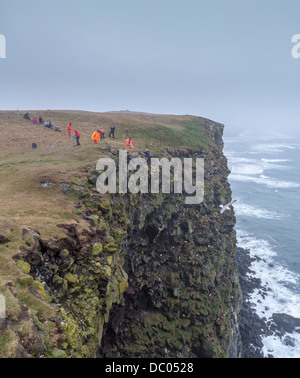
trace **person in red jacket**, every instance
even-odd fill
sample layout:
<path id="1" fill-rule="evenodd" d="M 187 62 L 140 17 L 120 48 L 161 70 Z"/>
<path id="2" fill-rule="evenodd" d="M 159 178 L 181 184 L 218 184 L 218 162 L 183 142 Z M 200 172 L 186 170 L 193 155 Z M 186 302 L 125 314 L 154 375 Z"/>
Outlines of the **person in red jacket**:
<path id="1" fill-rule="evenodd" d="M 100 135 L 100 139 L 103 140 L 101 139 L 105 139 L 105 134 L 104 130 L 100 130 L 102 129 L 98 130 L 97 130 Z"/>
<path id="2" fill-rule="evenodd" d="M 76 141 L 78 146 L 80 145 L 79 141 L 80 137 L 80 135 L 77 129 L 74 130 L 75 134 Z"/>

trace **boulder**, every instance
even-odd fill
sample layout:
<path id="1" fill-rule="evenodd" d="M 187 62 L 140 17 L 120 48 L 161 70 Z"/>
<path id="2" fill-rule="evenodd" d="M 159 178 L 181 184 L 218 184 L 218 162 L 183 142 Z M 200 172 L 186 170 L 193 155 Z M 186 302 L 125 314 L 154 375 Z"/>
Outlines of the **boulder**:
<path id="1" fill-rule="evenodd" d="M 292 316 L 282 313 L 275 313 L 272 315 L 273 321 L 277 326 L 279 330 L 283 330 L 285 332 L 290 333 L 294 332 L 296 328 L 300 327 L 300 319 L 292 317 Z"/>

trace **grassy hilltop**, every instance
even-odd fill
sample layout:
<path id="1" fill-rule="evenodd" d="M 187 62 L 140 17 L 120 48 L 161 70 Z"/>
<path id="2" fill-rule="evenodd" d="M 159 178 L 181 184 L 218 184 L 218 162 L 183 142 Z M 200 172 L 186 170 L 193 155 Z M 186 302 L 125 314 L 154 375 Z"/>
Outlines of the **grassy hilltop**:
<path id="1" fill-rule="evenodd" d="M 70 195 L 66 196 L 58 186 L 73 177 L 83 175 L 95 168 L 97 160 L 103 156 L 109 156 L 109 150 L 125 149 L 126 129 L 133 140 L 133 144 L 136 149 L 143 150 L 148 147 L 153 155 L 159 157 L 162 148 L 174 148 L 213 147 L 215 136 L 209 121 L 203 118 L 191 116 L 154 115 L 145 113 L 123 112 L 97 113 L 78 111 L 48 111 L 29 111 L 30 116 L 42 116 L 44 121 L 50 119 L 53 125 L 58 124 L 62 131 L 56 132 L 41 125 L 35 125 L 23 118 L 24 111 L 0 111 L 0 237 L 0 294 L 4 295 L 6 300 L 6 317 L 12 326 L 4 328 L 0 323 L 0 357 L 13 357 L 17 343 L 22 339 L 24 343 L 30 343 L 34 337 L 34 332 L 40 319 L 55 317 L 55 309 L 32 290 L 28 290 L 28 276 L 25 269 L 16 265 L 13 256 L 20 251 L 20 246 L 31 246 L 30 235 L 24 235 L 24 229 L 28 228 L 39 231 L 44 238 L 62 238 L 66 231 L 56 225 L 64 223 L 76 224 L 79 229 L 87 228 L 87 221 L 81 218 L 75 207 L 76 199 Z M 75 127 L 80 133 L 81 146 L 77 147 L 75 142 L 67 135 L 66 126 L 72 121 L 73 135 Z M 91 136 L 95 129 L 103 128 L 106 133 L 105 140 L 100 141 L 99 145 L 93 145 Z M 47 343 L 55 345 L 58 337 L 50 321 Z M 115 139 L 108 138 L 109 129 L 112 122 L 116 125 Z M 55 183 L 52 187 L 44 188 L 43 183 Z M 32 143 L 37 143 L 37 149 L 32 149 Z M 37 318 L 34 324 L 32 319 Z"/>
<path id="2" fill-rule="evenodd" d="M 53 125 L 58 124 L 63 132 L 56 132 L 41 125 L 35 125 L 23 118 L 24 112 L 0 111 L 0 174 L 1 182 L 0 186 L 1 204 L 0 220 L 5 223 L 9 220 L 22 223 L 34 227 L 46 225 L 45 229 L 47 233 L 52 232 L 51 226 L 59 219 L 70 220 L 71 212 L 65 202 L 65 196 L 55 189 L 46 191 L 41 187 L 42 183 L 51 182 L 58 183 L 63 182 L 73 175 L 79 175 L 85 172 L 85 167 L 94 168 L 98 159 L 102 156 L 108 156 L 108 149 L 125 149 L 126 131 L 132 136 L 134 149 L 143 150 L 148 147 L 152 154 L 159 157 L 161 148 L 195 147 L 209 147 L 212 141 L 209 137 L 212 132 L 208 120 L 200 117 L 188 116 L 157 115 L 144 113 L 126 112 L 97 113 L 78 111 L 29 111 L 30 117 L 42 115 L 44 121 L 50 119 Z M 76 127 L 80 133 L 80 147 L 67 135 L 66 126 L 72 121 L 73 132 Z M 95 129 L 103 128 L 106 133 L 106 139 L 101 141 L 98 145 L 93 145 L 91 136 Z M 115 139 L 108 138 L 111 122 L 116 125 Z M 37 149 L 32 149 L 32 143 L 37 143 Z"/>

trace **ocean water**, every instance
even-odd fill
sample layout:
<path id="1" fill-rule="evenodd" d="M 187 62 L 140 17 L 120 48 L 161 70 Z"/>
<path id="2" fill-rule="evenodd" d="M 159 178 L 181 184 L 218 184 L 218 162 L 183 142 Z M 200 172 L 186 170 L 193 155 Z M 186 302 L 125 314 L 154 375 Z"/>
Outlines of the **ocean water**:
<path id="1" fill-rule="evenodd" d="M 240 136 L 232 138 L 224 138 L 225 145 L 224 152 L 228 160 L 228 165 L 231 172 L 229 179 L 232 191 L 232 197 L 238 201 L 233 205 L 237 219 L 236 227 L 238 242 L 238 246 L 250 250 L 250 255 L 257 258 L 252 265 L 253 275 L 261 279 L 263 286 L 267 288 L 267 296 L 257 289 L 251 296 L 251 303 L 259 317 L 270 320 L 273 313 L 284 313 L 300 319 L 300 164 L 300 139 L 271 137 L 263 138 Z M 286 343 L 284 338 L 275 335 L 262 337 L 263 347 L 261 351 L 266 357 L 271 354 L 276 358 L 293 358 L 300 357 L 300 332 L 294 332 L 289 335 L 293 342 Z"/>

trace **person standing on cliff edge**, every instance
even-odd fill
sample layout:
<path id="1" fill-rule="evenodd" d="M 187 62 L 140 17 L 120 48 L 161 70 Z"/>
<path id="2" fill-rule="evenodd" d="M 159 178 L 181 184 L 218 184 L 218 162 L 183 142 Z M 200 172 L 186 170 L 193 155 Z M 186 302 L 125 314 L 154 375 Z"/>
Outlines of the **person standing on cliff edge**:
<path id="1" fill-rule="evenodd" d="M 77 144 L 78 147 L 80 145 L 79 138 L 80 140 L 80 135 L 77 129 L 75 129 L 74 132 L 75 132 L 75 136 Z"/>
<path id="2" fill-rule="evenodd" d="M 145 158 L 146 158 L 148 166 L 152 167 L 151 166 L 151 155 L 148 148 L 147 150 L 146 148 L 145 152 L 142 152 L 142 156 Z"/>
<path id="3" fill-rule="evenodd" d="M 110 127 L 110 130 L 109 137 L 113 136 L 111 137 L 114 138 L 115 129 L 115 125 L 113 123 Z"/>
<path id="4" fill-rule="evenodd" d="M 92 141 L 93 139 L 94 144 L 98 144 L 98 143 L 100 139 L 100 133 L 96 130 L 95 130 L 92 136 Z"/>
<path id="5" fill-rule="evenodd" d="M 132 144 L 132 137 L 129 137 L 126 141 L 126 148 L 128 149 L 129 148 L 133 149 L 134 148 Z"/>
<path id="6" fill-rule="evenodd" d="M 67 125 L 67 129 L 66 127 L 68 134 L 68 136 L 71 136 L 72 127 L 72 123 L 71 122 Z"/>

